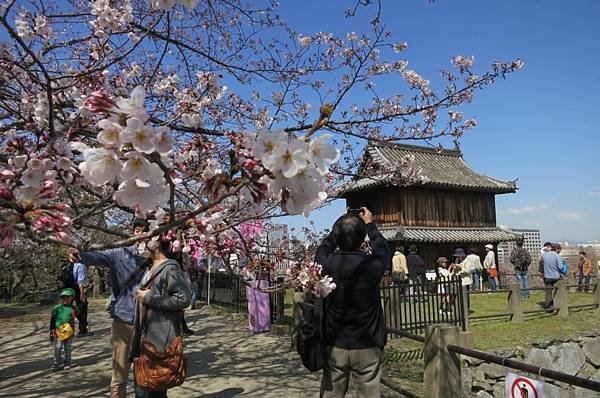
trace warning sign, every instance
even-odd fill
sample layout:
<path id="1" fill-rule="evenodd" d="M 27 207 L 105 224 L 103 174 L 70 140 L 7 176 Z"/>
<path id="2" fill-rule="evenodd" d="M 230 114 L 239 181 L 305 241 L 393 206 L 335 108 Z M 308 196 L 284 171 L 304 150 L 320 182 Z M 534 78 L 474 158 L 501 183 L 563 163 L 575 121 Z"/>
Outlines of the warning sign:
<path id="1" fill-rule="evenodd" d="M 545 398 L 544 385 L 538 381 L 512 373 L 508 373 L 506 377 L 506 398 Z"/>

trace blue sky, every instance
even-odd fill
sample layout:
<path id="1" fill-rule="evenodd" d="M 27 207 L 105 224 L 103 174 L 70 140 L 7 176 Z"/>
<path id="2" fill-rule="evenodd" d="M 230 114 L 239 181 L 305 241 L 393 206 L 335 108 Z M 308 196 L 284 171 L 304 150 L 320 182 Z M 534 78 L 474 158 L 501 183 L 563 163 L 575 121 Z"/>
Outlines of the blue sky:
<path id="1" fill-rule="evenodd" d="M 480 72 L 493 61 L 520 58 L 525 61 L 525 69 L 477 94 L 473 103 L 463 109 L 465 116 L 475 116 L 479 125 L 462 139 L 461 144 L 466 162 L 478 172 L 509 180 L 518 178 L 518 193 L 497 196 L 498 224 L 522 228 L 541 228 L 543 239 L 581 241 L 600 240 L 600 177 L 598 163 L 600 148 L 600 130 L 596 116 L 600 113 L 600 1 L 592 0 L 566 1 L 525 1 L 513 0 L 491 1 L 472 0 L 420 1 L 383 1 L 384 22 L 398 40 L 406 41 L 409 46 L 403 55 L 410 61 L 410 66 L 439 87 L 439 68 L 448 68 L 452 55 L 474 55 Z M 283 1 L 281 10 L 291 26 L 306 36 L 322 30 L 342 34 L 352 31 L 359 33 L 366 31 L 367 19 L 344 19 L 344 9 L 350 3 L 339 1 Z M 311 217 L 318 229 L 329 227 L 343 209 L 344 201 L 337 201 L 330 206 L 313 213 Z M 305 225 L 308 221 L 301 217 L 290 217 L 285 220 L 293 226 Z"/>

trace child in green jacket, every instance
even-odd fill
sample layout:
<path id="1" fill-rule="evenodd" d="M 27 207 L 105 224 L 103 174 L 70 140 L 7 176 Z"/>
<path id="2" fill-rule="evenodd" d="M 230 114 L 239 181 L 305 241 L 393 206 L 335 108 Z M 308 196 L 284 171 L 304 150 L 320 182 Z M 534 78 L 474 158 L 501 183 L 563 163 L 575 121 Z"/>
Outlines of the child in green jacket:
<path id="1" fill-rule="evenodd" d="M 75 296 L 75 291 L 71 288 L 66 288 L 61 291 L 59 298 L 60 303 L 55 306 L 52 311 L 50 323 L 50 339 L 53 343 L 54 347 L 54 361 L 51 370 L 54 371 L 60 370 L 62 364 L 64 369 L 69 369 L 71 364 L 71 358 L 72 344 L 75 326 L 76 310 L 75 306 L 72 304 Z M 61 357 L 64 348 L 64 361 Z"/>

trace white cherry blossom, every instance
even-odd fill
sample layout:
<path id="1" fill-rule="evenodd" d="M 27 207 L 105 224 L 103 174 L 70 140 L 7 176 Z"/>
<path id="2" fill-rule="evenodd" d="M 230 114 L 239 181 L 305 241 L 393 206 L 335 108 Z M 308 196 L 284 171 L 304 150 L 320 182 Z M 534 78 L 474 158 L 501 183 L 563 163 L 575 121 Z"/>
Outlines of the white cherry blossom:
<path id="1" fill-rule="evenodd" d="M 309 144 L 310 154 L 313 162 L 321 173 L 326 173 L 330 165 L 339 159 L 339 150 L 328 142 L 331 138 L 331 134 L 324 134 L 313 140 Z"/>
<path id="2" fill-rule="evenodd" d="M 20 202 L 23 202 L 33 200 L 35 196 L 39 191 L 39 187 L 22 186 L 17 188 L 14 191 L 15 199 Z"/>
<path id="3" fill-rule="evenodd" d="M 121 171 L 123 166 L 119 158 L 113 151 L 103 148 L 93 148 L 91 149 L 87 149 L 84 153 L 85 161 L 79 164 L 79 168 L 86 181 L 95 186 L 100 186 L 115 181 Z"/>
<path id="4" fill-rule="evenodd" d="M 14 167 L 18 169 L 22 169 L 26 165 L 27 161 L 27 155 L 17 155 L 10 159 L 9 158 L 9 163 L 13 165 Z"/>
<path id="5" fill-rule="evenodd" d="M 150 178 L 152 174 L 151 170 L 150 170 L 153 165 L 150 161 L 147 160 L 141 152 L 131 151 L 124 155 L 128 160 L 124 164 L 123 168 L 120 175 L 124 180 L 130 180 L 138 178 L 144 180 Z"/>
<path id="6" fill-rule="evenodd" d="M 144 181 L 138 178 L 131 180 L 127 180 L 121 183 L 118 189 L 113 196 L 116 202 L 124 206 L 130 207 L 135 210 L 137 216 L 143 217 L 149 212 L 154 210 L 168 199 L 169 193 L 168 186 L 164 183 L 164 179 L 152 182 Z"/>
<path id="7" fill-rule="evenodd" d="M 195 113 L 184 113 L 181 118 L 184 124 L 188 127 L 194 128 L 199 126 L 201 123 L 202 119 L 200 115 L 201 114 Z"/>
<path id="8" fill-rule="evenodd" d="M 38 169 L 28 168 L 24 173 L 23 171 L 20 181 L 27 187 L 35 188 L 39 188 L 45 177 L 46 172 L 42 169 Z"/>
<path id="9" fill-rule="evenodd" d="M 56 160 L 56 168 L 59 170 L 68 170 L 71 168 L 72 164 L 71 160 L 69 158 L 58 156 Z"/>
<path id="10" fill-rule="evenodd" d="M 152 127 L 148 126 L 141 120 L 136 117 L 127 118 L 127 127 L 121 133 L 123 143 L 131 143 L 136 150 L 146 153 L 151 153 L 155 151 L 156 135 Z"/>
<path id="11" fill-rule="evenodd" d="M 137 86 L 132 92 L 130 98 L 122 98 L 117 99 L 116 103 L 119 111 L 127 114 L 132 117 L 142 120 L 143 122 L 147 121 L 149 117 L 146 111 L 144 102 L 145 100 L 145 89 L 141 86 Z"/>
<path id="12" fill-rule="evenodd" d="M 54 36 L 51 25 L 46 16 L 42 15 L 38 15 L 35 19 L 35 33 L 39 36 L 47 40 L 52 39 Z"/>
<path id="13" fill-rule="evenodd" d="M 98 133 L 97 138 L 98 142 L 102 144 L 107 146 L 120 147 L 121 143 L 121 132 L 124 128 L 119 124 L 114 122 L 109 119 L 103 119 L 98 123 L 98 127 L 102 129 L 100 133 Z"/>
<path id="14" fill-rule="evenodd" d="M 176 3 L 176 0 L 150 0 L 151 5 L 154 9 L 165 10 L 169 10 L 173 8 Z"/>
<path id="15" fill-rule="evenodd" d="M 164 126 L 162 126 L 157 129 L 155 139 L 156 151 L 161 154 L 166 154 L 170 152 L 172 148 L 174 141 L 169 129 Z"/>
<path id="16" fill-rule="evenodd" d="M 185 6 L 188 10 L 191 10 L 197 6 L 198 0 L 179 0 L 181 4 Z"/>
<path id="17" fill-rule="evenodd" d="M 256 139 L 255 143 L 252 143 L 252 136 L 248 133 L 245 140 L 252 149 L 255 156 L 264 163 L 269 161 L 267 159 L 273 155 L 273 152 L 276 146 L 280 145 L 287 144 L 287 134 L 281 130 L 277 130 L 275 131 L 260 131 L 255 139 Z"/>
<path id="18" fill-rule="evenodd" d="M 313 40 L 312 37 L 308 36 L 300 36 L 299 39 L 300 44 L 302 47 L 306 47 L 310 46 Z"/>
<path id="19" fill-rule="evenodd" d="M 34 38 L 34 33 L 29 24 L 27 20 L 27 12 L 23 11 L 19 13 L 15 19 L 15 23 L 17 34 L 20 37 L 24 40 L 30 40 Z"/>
<path id="20" fill-rule="evenodd" d="M 309 160 L 308 145 L 304 142 L 297 140 L 293 140 L 289 142 L 290 143 L 279 141 L 274 148 L 271 155 L 267 157 L 263 160 L 263 164 L 273 173 L 281 172 L 285 178 L 289 178 L 293 177 L 301 170 L 307 167 Z"/>

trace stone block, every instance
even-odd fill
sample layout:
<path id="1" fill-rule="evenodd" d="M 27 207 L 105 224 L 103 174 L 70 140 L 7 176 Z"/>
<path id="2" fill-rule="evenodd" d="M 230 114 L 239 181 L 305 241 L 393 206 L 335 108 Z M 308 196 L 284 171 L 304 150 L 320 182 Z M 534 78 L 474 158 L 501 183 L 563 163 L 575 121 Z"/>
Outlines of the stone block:
<path id="1" fill-rule="evenodd" d="M 485 375 L 482 371 L 477 368 L 474 371 L 473 375 L 473 379 L 479 381 L 485 381 Z"/>
<path id="2" fill-rule="evenodd" d="M 477 380 L 474 379 L 473 382 L 472 387 L 472 391 L 477 392 L 483 390 L 489 391 L 491 392 L 493 388 L 491 383 L 487 381 Z"/>
<path id="3" fill-rule="evenodd" d="M 553 360 L 552 356 L 547 349 L 537 348 L 532 348 L 525 356 L 524 362 L 535 366 L 544 367 L 548 368 L 552 364 Z"/>
<path id="4" fill-rule="evenodd" d="M 482 391 L 478 391 L 475 395 L 474 393 L 474 397 L 481 398 L 493 398 L 495 397 L 486 391 L 484 390 L 480 390 Z"/>
<path id="5" fill-rule="evenodd" d="M 572 375 L 576 375 L 586 362 L 586 357 L 583 351 L 577 343 L 562 343 L 558 348 L 557 354 L 554 359 L 552 369 Z"/>
<path id="6" fill-rule="evenodd" d="M 551 341 L 535 339 L 531 341 L 531 345 L 534 347 L 544 349 L 550 346 L 552 342 Z"/>
<path id="7" fill-rule="evenodd" d="M 592 365 L 590 363 L 586 363 L 580 370 L 577 374 L 577 376 L 585 378 L 589 378 L 593 376 L 596 372 L 596 368 Z"/>
<path id="8" fill-rule="evenodd" d="M 493 387 L 493 394 L 494 398 L 505 398 L 505 382 L 503 381 L 501 382 L 497 382 Z"/>
<path id="9" fill-rule="evenodd" d="M 576 398 L 592 398 L 592 397 L 596 398 L 600 396 L 600 393 L 587 389 L 585 389 L 581 387 L 575 387 L 574 390 L 574 395 L 572 395 Z M 583 376 L 581 377 L 587 377 L 592 379 L 593 380 L 600 381 L 600 369 L 597 369 L 591 376 L 591 377 L 581 375 Z M 589 366 L 589 364 L 585 365 Z"/>
<path id="10" fill-rule="evenodd" d="M 485 362 L 484 361 L 480 359 L 464 356 L 463 358 L 464 362 L 470 365 L 474 365 L 476 366 L 481 364 Z"/>
<path id="11" fill-rule="evenodd" d="M 461 375 L 462 391 L 464 396 L 468 396 L 471 394 L 471 390 L 473 385 L 473 371 L 472 369 L 467 367 L 463 367 L 461 370 Z"/>
<path id="12" fill-rule="evenodd" d="M 544 383 L 545 397 L 548 398 L 568 398 L 570 394 L 569 395 L 569 391 L 563 389 L 553 384 L 548 383 Z"/>
<path id="13" fill-rule="evenodd" d="M 486 363 L 484 363 L 477 368 L 484 373 L 487 377 L 495 379 L 498 379 L 506 376 L 507 372 L 507 368 L 498 365 Z"/>
<path id="14" fill-rule="evenodd" d="M 589 362 L 596 366 L 600 366 L 600 340 L 589 340 L 583 344 L 582 350 Z"/>

